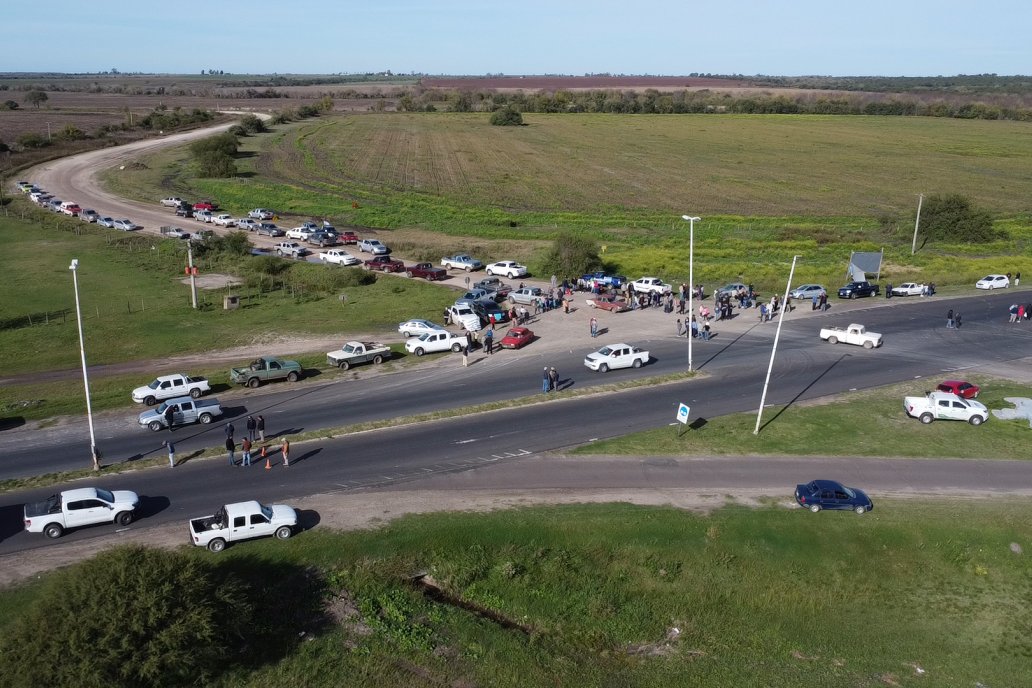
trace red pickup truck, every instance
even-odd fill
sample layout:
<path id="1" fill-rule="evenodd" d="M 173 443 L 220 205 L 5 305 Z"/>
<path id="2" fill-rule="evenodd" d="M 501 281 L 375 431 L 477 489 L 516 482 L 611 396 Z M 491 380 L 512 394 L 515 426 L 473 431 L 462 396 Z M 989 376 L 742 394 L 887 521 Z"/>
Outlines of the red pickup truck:
<path id="1" fill-rule="evenodd" d="M 195 211 L 205 210 L 210 211 L 218 210 L 219 206 L 218 204 L 210 200 L 203 200 L 194 204 L 192 208 Z"/>
<path id="2" fill-rule="evenodd" d="M 339 233 L 338 237 L 342 244 L 347 245 L 356 245 L 359 241 L 359 237 L 352 231 L 344 231 Z"/>
<path id="3" fill-rule="evenodd" d="M 429 262 L 422 262 L 405 268 L 406 276 L 411 278 L 416 277 L 425 279 L 428 281 L 435 281 L 445 279 L 449 276 L 445 269 L 435 266 Z"/>
<path id="4" fill-rule="evenodd" d="M 365 269 L 370 270 L 377 270 L 383 272 L 402 272 L 406 270 L 404 263 L 399 260 L 393 259 L 386 255 L 379 255 L 366 260 L 364 264 Z"/>

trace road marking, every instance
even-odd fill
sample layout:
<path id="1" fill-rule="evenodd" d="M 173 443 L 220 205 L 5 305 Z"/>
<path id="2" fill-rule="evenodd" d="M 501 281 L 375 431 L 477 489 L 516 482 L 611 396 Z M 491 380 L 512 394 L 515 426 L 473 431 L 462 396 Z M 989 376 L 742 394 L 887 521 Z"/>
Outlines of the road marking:
<path id="1" fill-rule="evenodd" d="M 456 441 L 455 444 L 461 444 L 472 443 L 476 441 L 475 439 L 467 439 L 469 440 L 464 440 Z"/>

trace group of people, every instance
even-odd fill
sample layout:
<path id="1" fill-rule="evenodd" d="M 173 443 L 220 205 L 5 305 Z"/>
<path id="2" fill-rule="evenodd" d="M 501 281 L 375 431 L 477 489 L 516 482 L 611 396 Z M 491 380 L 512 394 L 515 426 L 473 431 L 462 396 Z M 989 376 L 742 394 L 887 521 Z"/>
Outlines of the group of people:
<path id="1" fill-rule="evenodd" d="M 676 324 L 677 337 L 689 336 L 707 341 L 710 339 L 711 329 L 709 322 L 705 319 L 700 329 L 697 318 L 693 315 L 687 327 L 682 323 L 681 319 L 677 319 Z"/>
<path id="2" fill-rule="evenodd" d="M 559 387 L 559 376 L 555 367 L 545 366 L 542 379 L 542 390 L 544 394 L 552 391 L 558 391 Z"/>
<path id="3" fill-rule="evenodd" d="M 1010 315 L 1009 320 L 1010 323 L 1019 323 L 1023 320 L 1032 319 L 1032 303 L 1027 304 L 1012 304 L 1008 310 Z"/>
<path id="4" fill-rule="evenodd" d="M 252 465 L 252 452 L 256 442 L 260 443 L 259 455 L 261 459 L 266 459 L 266 468 L 271 468 L 265 436 L 265 421 L 262 415 L 254 416 L 248 415 L 246 421 L 247 435 L 240 441 L 241 460 L 239 465 L 236 461 L 237 444 L 235 438 L 235 427 L 231 421 L 224 426 L 226 438 L 224 444 L 227 454 L 229 465 L 243 467 Z M 290 444 L 288 438 L 284 435 L 279 447 L 282 458 L 283 466 L 290 466 L 289 459 Z M 176 467 L 176 451 L 174 443 L 169 439 L 162 443 L 168 453 L 170 468 Z M 169 431 L 173 426 L 169 424 Z"/>

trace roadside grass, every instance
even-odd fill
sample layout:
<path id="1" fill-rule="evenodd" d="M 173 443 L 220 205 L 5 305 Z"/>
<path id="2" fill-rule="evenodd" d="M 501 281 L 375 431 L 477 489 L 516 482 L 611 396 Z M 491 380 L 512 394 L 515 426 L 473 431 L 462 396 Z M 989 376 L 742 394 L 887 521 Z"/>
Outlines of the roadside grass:
<path id="1" fill-rule="evenodd" d="M 573 454 L 679 455 L 759 455 L 870 456 L 924 458 L 930 457 L 1028 460 L 1028 426 L 1025 420 L 1007 421 L 992 417 L 979 428 L 958 421 L 936 421 L 927 426 L 905 415 L 902 406 L 903 396 L 919 396 L 935 387 L 939 380 L 930 378 L 838 395 L 831 398 L 764 409 L 761 430 L 754 436 L 756 412 L 708 418 L 701 412 L 703 424 L 696 429 L 670 426 L 591 443 L 573 450 Z M 965 378 L 983 388 L 978 399 L 990 409 L 1013 408 L 1004 397 L 1032 397 L 1032 387 L 981 375 L 970 375 Z M 700 409 L 696 407 L 691 421 L 698 423 Z"/>
<path id="2" fill-rule="evenodd" d="M 237 213 L 261 205 L 299 218 L 326 217 L 341 225 L 376 228 L 379 237 L 414 258 L 438 259 L 441 234 L 449 246 L 473 242 L 467 250 L 485 259 L 516 258 L 540 273 L 543 249 L 563 230 L 588 235 L 605 247 L 603 258 L 611 269 L 633 276 L 648 274 L 681 283 L 687 276 L 687 224 L 679 218 L 686 208 L 704 217 L 696 226 L 695 280 L 710 285 L 743 279 L 768 292 L 780 284 L 794 255 L 803 256 L 797 271 L 798 281 L 838 285 L 851 250 L 886 250 L 882 281 L 921 280 L 938 284 L 969 283 L 1000 268 L 1001 257 L 1007 256 L 1007 271 L 1032 271 L 1032 218 L 1016 200 L 1029 194 L 1016 146 L 1032 156 L 1028 123 L 885 117 L 536 115 L 518 132 L 499 132 L 483 116 L 447 113 L 332 116 L 278 126 L 269 134 L 242 139 L 241 176 L 226 180 L 194 178 L 184 152 L 159 154 L 142 169 L 110 170 L 105 176 L 121 193 L 151 201 L 171 191 L 215 198 Z M 913 192 L 917 188 L 947 192 L 957 189 L 995 214 L 1009 238 L 987 245 L 974 246 L 931 243 L 910 256 Z"/>
<path id="3" fill-rule="evenodd" d="M 275 570 L 306 570 L 331 592 L 325 606 L 332 623 L 320 633 L 318 620 L 282 617 L 283 655 L 263 665 L 227 669 L 216 686 L 338 686 L 342 675 L 355 686 L 472 685 L 514 686 L 620 686 L 1010 685 L 1028 670 L 1031 584 L 1023 556 L 1010 548 L 1030 546 L 1032 508 L 1022 499 L 989 502 L 878 501 L 878 509 L 862 517 L 849 513 L 810 514 L 797 508 L 727 506 L 705 515 L 669 508 L 622 505 L 581 505 L 404 517 L 374 530 L 340 533 L 318 528 L 285 542 L 257 541 L 228 549 L 215 564 L 228 570 L 262 560 Z M 15 612 L 46 587 L 35 585 L 0 591 L 0 608 Z M 410 581 L 426 574 L 443 594 L 427 595 Z M 212 555 L 195 547 L 191 555 L 211 560 Z M 13 619 L 0 619 L 0 632 Z"/>
<path id="4" fill-rule="evenodd" d="M 5 297 L 0 303 L 0 376 L 78 367 L 79 357 L 74 295 L 68 266 L 72 257 L 80 259 L 78 277 L 88 364 L 111 364 L 250 344 L 293 333 L 328 334 L 353 332 L 393 334 L 397 323 L 421 313 L 435 316 L 454 300 L 454 290 L 416 280 L 378 276 L 374 284 L 345 288 L 346 301 L 340 301 L 339 294 L 293 293 L 286 284 L 273 289 L 241 286 L 201 293 L 207 307 L 195 310 L 190 307 L 189 287 L 180 282 L 184 257 L 181 242 L 141 236 L 128 236 L 70 220 L 47 216 L 36 222 L 0 217 L 5 249 L 0 255 L 0 270 L 5 276 Z M 221 295 L 231 292 L 241 297 L 242 307 L 231 311 L 221 309 Z M 245 271 L 254 265 L 246 260 L 232 272 Z M 199 268 L 205 273 L 213 269 L 202 260 Z M 321 269 L 325 266 L 297 265 L 301 269 Z"/>

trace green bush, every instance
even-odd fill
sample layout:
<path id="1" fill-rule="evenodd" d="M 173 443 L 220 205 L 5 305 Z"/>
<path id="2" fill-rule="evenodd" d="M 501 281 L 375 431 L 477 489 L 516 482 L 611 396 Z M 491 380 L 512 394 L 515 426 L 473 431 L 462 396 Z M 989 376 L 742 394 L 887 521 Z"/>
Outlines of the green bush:
<path id="1" fill-rule="evenodd" d="M 554 274 L 561 278 L 570 277 L 576 277 L 586 273 L 600 269 L 602 265 L 597 242 L 589 238 L 568 234 L 562 234 L 554 242 L 542 261 L 541 266 L 545 274 Z"/>
<path id="2" fill-rule="evenodd" d="M 266 131 L 265 125 L 262 119 L 252 114 L 242 117 L 239 127 L 240 125 L 247 133 L 252 134 L 262 133 Z"/>
<path id="3" fill-rule="evenodd" d="M 490 118 L 490 124 L 497 126 L 520 126 L 524 124 L 522 116 L 520 112 L 511 106 L 506 106 L 494 111 Z"/>
<path id="4" fill-rule="evenodd" d="M 178 553 L 130 546 L 118 548 L 52 577 L 46 593 L 14 623 L 5 636 L 0 658 L 0 684 L 10 686 L 46 685 L 63 686 L 160 686 L 199 685 L 220 672 L 224 661 L 231 658 L 250 623 L 251 609 L 240 591 L 246 587 L 235 577 L 215 570 L 198 559 Z"/>
<path id="5" fill-rule="evenodd" d="M 49 139 L 37 133 L 30 132 L 20 135 L 17 140 L 19 144 L 24 148 L 39 149 L 50 145 Z"/>

